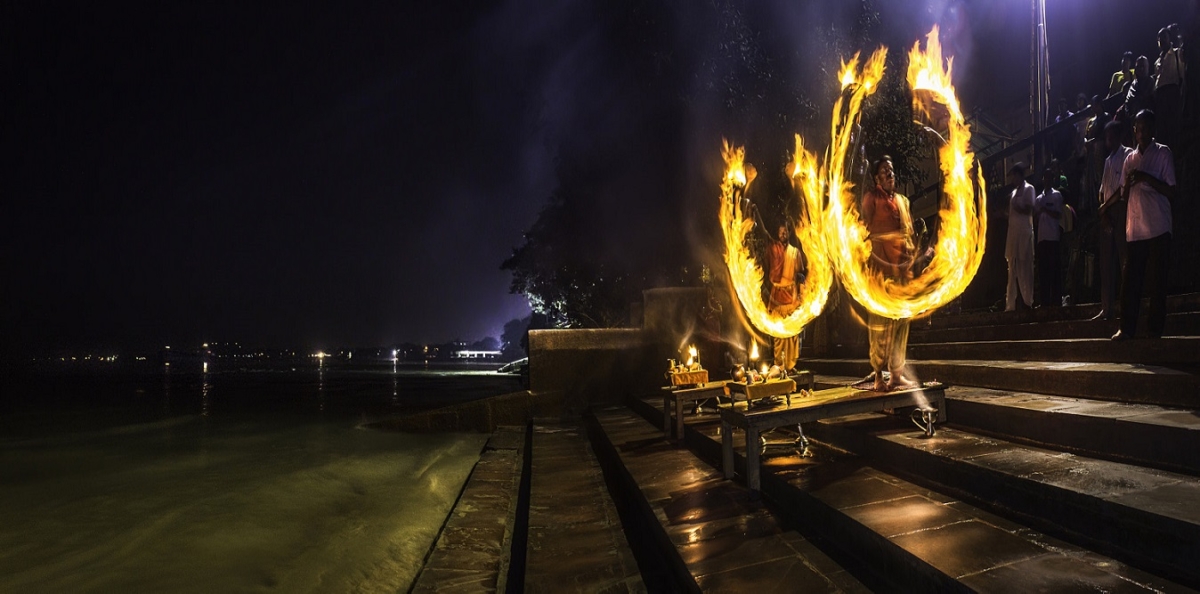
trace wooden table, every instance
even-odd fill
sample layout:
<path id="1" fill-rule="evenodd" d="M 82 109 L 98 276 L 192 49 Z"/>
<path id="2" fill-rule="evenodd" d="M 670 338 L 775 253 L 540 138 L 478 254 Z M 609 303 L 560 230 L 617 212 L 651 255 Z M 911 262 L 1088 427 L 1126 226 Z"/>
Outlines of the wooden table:
<path id="1" fill-rule="evenodd" d="M 758 444 L 761 433 L 774 429 L 824 419 L 909 406 L 934 406 L 938 411 L 938 422 L 945 422 L 945 384 L 933 384 L 907 390 L 888 392 L 878 392 L 847 387 L 840 387 L 814 392 L 812 396 L 791 398 L 788 404 L 771 407 L 731 406 L 720 411 L 722 426 L 723 468 L 726 478 L 734 478 L 733 427 L 744 429 L 746 436 L 746 483 L 753 490 L 760 491 L 760 454 Z"/>
<path id="2" fill-rule="evenodd" d="M 664 396 L 663 415 L 664 419 L 663 426 L 664 434 L 675 439 L 682 439 L 684 431 L 683 412 L 686 404 L 729 395 L 726 380 L 701 384 L 694 387 L 681 389 L 663 388 L 668 391 Z M 675 420 L 672 424 L 672 415 Z"/>

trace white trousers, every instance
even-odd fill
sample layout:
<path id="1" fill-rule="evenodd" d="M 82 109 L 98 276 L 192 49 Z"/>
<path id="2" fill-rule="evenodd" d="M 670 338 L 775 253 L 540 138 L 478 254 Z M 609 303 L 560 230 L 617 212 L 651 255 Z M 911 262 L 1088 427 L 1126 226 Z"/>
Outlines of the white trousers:
<path id="1" fill-rule="evenodd" d="M 1018 289 L 1026 305 L 1032 307 L 1034 283 L 1034 261 L 1029 258 L 1014 259 L 1008 258 L 1008 276 L 1006 296 L 1006 311 L 1013 311 L 1016 307 Z"/>

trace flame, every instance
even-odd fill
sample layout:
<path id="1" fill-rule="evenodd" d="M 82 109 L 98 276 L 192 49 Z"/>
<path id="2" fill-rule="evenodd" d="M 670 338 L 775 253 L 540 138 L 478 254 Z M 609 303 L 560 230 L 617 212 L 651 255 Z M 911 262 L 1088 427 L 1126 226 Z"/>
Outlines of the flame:
<path id="1" fill-rule="evenodd" d="M 857 52 L 850 62 L 842 62 L 839 76 L 843 90 L 848 86 L 852 84 L 856 81 L 856 76 L 855 72 L 859 55 Z"/>
<path id="2" fill-rule="evenodd" d="M 751 349 L 749 355 L 750 361 L 755 361 L 759 359 L 760 355 L 757 341 L 753 341 Z"/>
<path id="3" fill-rule="evenodd" d="M 769 368 L 766 362 L 763 362 L 761 366 L 761 373 L 764 375 L 768 373 L 769 369 Z"/>
<path id="4" fill-rule="evenodd" d="M 795 228 L 796 233 L 808 262 L 808 273 L 803 284 L 798 289 L 798 307 L 786 317 L 773 314 L 761 298 L 764 273 L 746 245 L 746 238 L 754 227 L 754 221 L 742 212 L 741 202 L 755 176 L 755 170 L 744 162 L 745 148 L 731 146 L 726 140 L 722 152 L 727 168 L 721 186 L 722 200 L 719 214 L 725 243 L 725 259 L 734 291 L 747 317 L 753 326 L 774 337 L 785 338 L 799 334 L 803 327 L 819 315 L 825 304 L 833 277 L 833 269 L 822 251 L 821 232 L 814 223 L 821 211 L 821 194 L 805 194 L 804 208 Z M 799 178 L 801 184 L 819 184 L 819 177 L 809 174 L 803 167 L 816 162 L 812 154 L 805 154 L 807 162 L 797 158 L 790 172 L 794 180 Z"/>
<path id="5" fill-rule="evenodd" d="M 963 118 L 950 78 L 950 62 L 943 64 L 937 26 L 929 33 L 925 52 L 915 43 L 909 57 L 908 81 L 914 92 L 914 107 L 928 116 L 940 104 L 949 114 L 947 144 L 940 149 L 940 163 L 945 182 L 945 200 L 939 211 L 939 234 L 932 260 L 920 276 L 905 283 L 887 278 L 870 267 L 871 248 L 867 229 L 859 214 L 853 186 L 845 177 L 854 134 L 865 98 L 874 93 L 883 75 L 887 49 L 882 47 L 874 52 L 860 71 L 856 71 L 859 55 L 842 66 L 843 92 L 835 104 L 832 122 L 832 145 L 828 155 L 827 172 L 830 201 L 821 228 L 825 230 L 823 252 L 828 254 L 847 291 L 868 310 L 882 316 L 896 319 L 911 318 L 942 306 L 960 295 L 976 274 L 983 256 L 986 231 L 985 199 L 981 194 L 976 205 L 976 186 L 969 172 L 975 168 L 974 156 L 969 149 L 970 131 Z M 975 171 L 978 187 L 983 187 L 982 173 Z"/>

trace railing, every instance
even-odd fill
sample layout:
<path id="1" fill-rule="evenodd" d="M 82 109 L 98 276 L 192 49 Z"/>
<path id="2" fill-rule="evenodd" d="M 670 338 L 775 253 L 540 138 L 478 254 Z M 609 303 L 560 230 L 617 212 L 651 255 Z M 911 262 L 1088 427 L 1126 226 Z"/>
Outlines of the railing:
<path id="1" fill-rule="evenodd" d="M 982 113 L 977 111 L 972 114 L 972 119 L 989 129 L 985 134 L 997 139 L 976 152 L 984 152 L 999 143 L 1013 142 L 1007 146 L 984 156 L 977 161 L 986 173 L 1007 159 L 1031 147 L 1034 149 L 1034 157 L 1031 162 L 1031 171 L 1038 171 L 1048 164 L 1046 145 L 1053 136 L 1092 116 L 1090 107 L 1060 122 L 1052 124 L 1035 133 L 1016 141 Z M 937 213 L 937 200 L 923 200 L 919 206 L 917 200 L 933 195 L 940 191 L 941 183 L 940 179 L 911 195 L 913 217 L 923 218 Z M 1112 113 L 1124 100 L 1124 94 L 1116 94 L 1101 101 L 1107 112 Z"/>

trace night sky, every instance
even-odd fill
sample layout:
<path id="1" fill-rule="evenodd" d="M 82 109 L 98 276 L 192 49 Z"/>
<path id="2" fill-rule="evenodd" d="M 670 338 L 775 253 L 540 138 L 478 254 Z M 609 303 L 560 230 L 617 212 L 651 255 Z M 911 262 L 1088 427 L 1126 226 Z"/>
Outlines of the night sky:
<path id="1" fill-rule="evenodd" d="M 616 126 L 623 120 L 593 103 L 598 85 L 623 85 L 588 66 L 599 47 L 587 18 L 590 0 L 502 2 L 256 3 L 110 3 L 8 2 L 0 11 L 3 64 L 4 209 L 2 302 L 5 349 L 136 348 L 226 340 L 285 346 L 377 345 L 498 336 L 505 321 L 529 314 L 524 298 L 508 294 L 509 274 L 498 269 L 555 188 L 555 150 L 567 137 L 579 142 L 577 127 L 590 110 Z M 1000 109 L 1027 98 L 1029 2 L 1025 0 L 961 1 L 876 1 L 894 49 L 905 49 L 933 23 L 942 23 L 951 35 L 964 102 Z M 1054 93 L 1099 92 L 1124 49 L 1151 54 L 1156 28 L 1170 21 L 1194 22 L 1197 0 L 1049 0 L 1048 5 Z M 853 17 L 852 1 L 760 3 L 774 25 L 763 39 L 792 46 L 792 60 L 805 60 L 807 26 Z M 688 18 L 687 2 L 667 2 L 681 20 Z M 696 52 L 710 41 L 694 39 Z"/>

